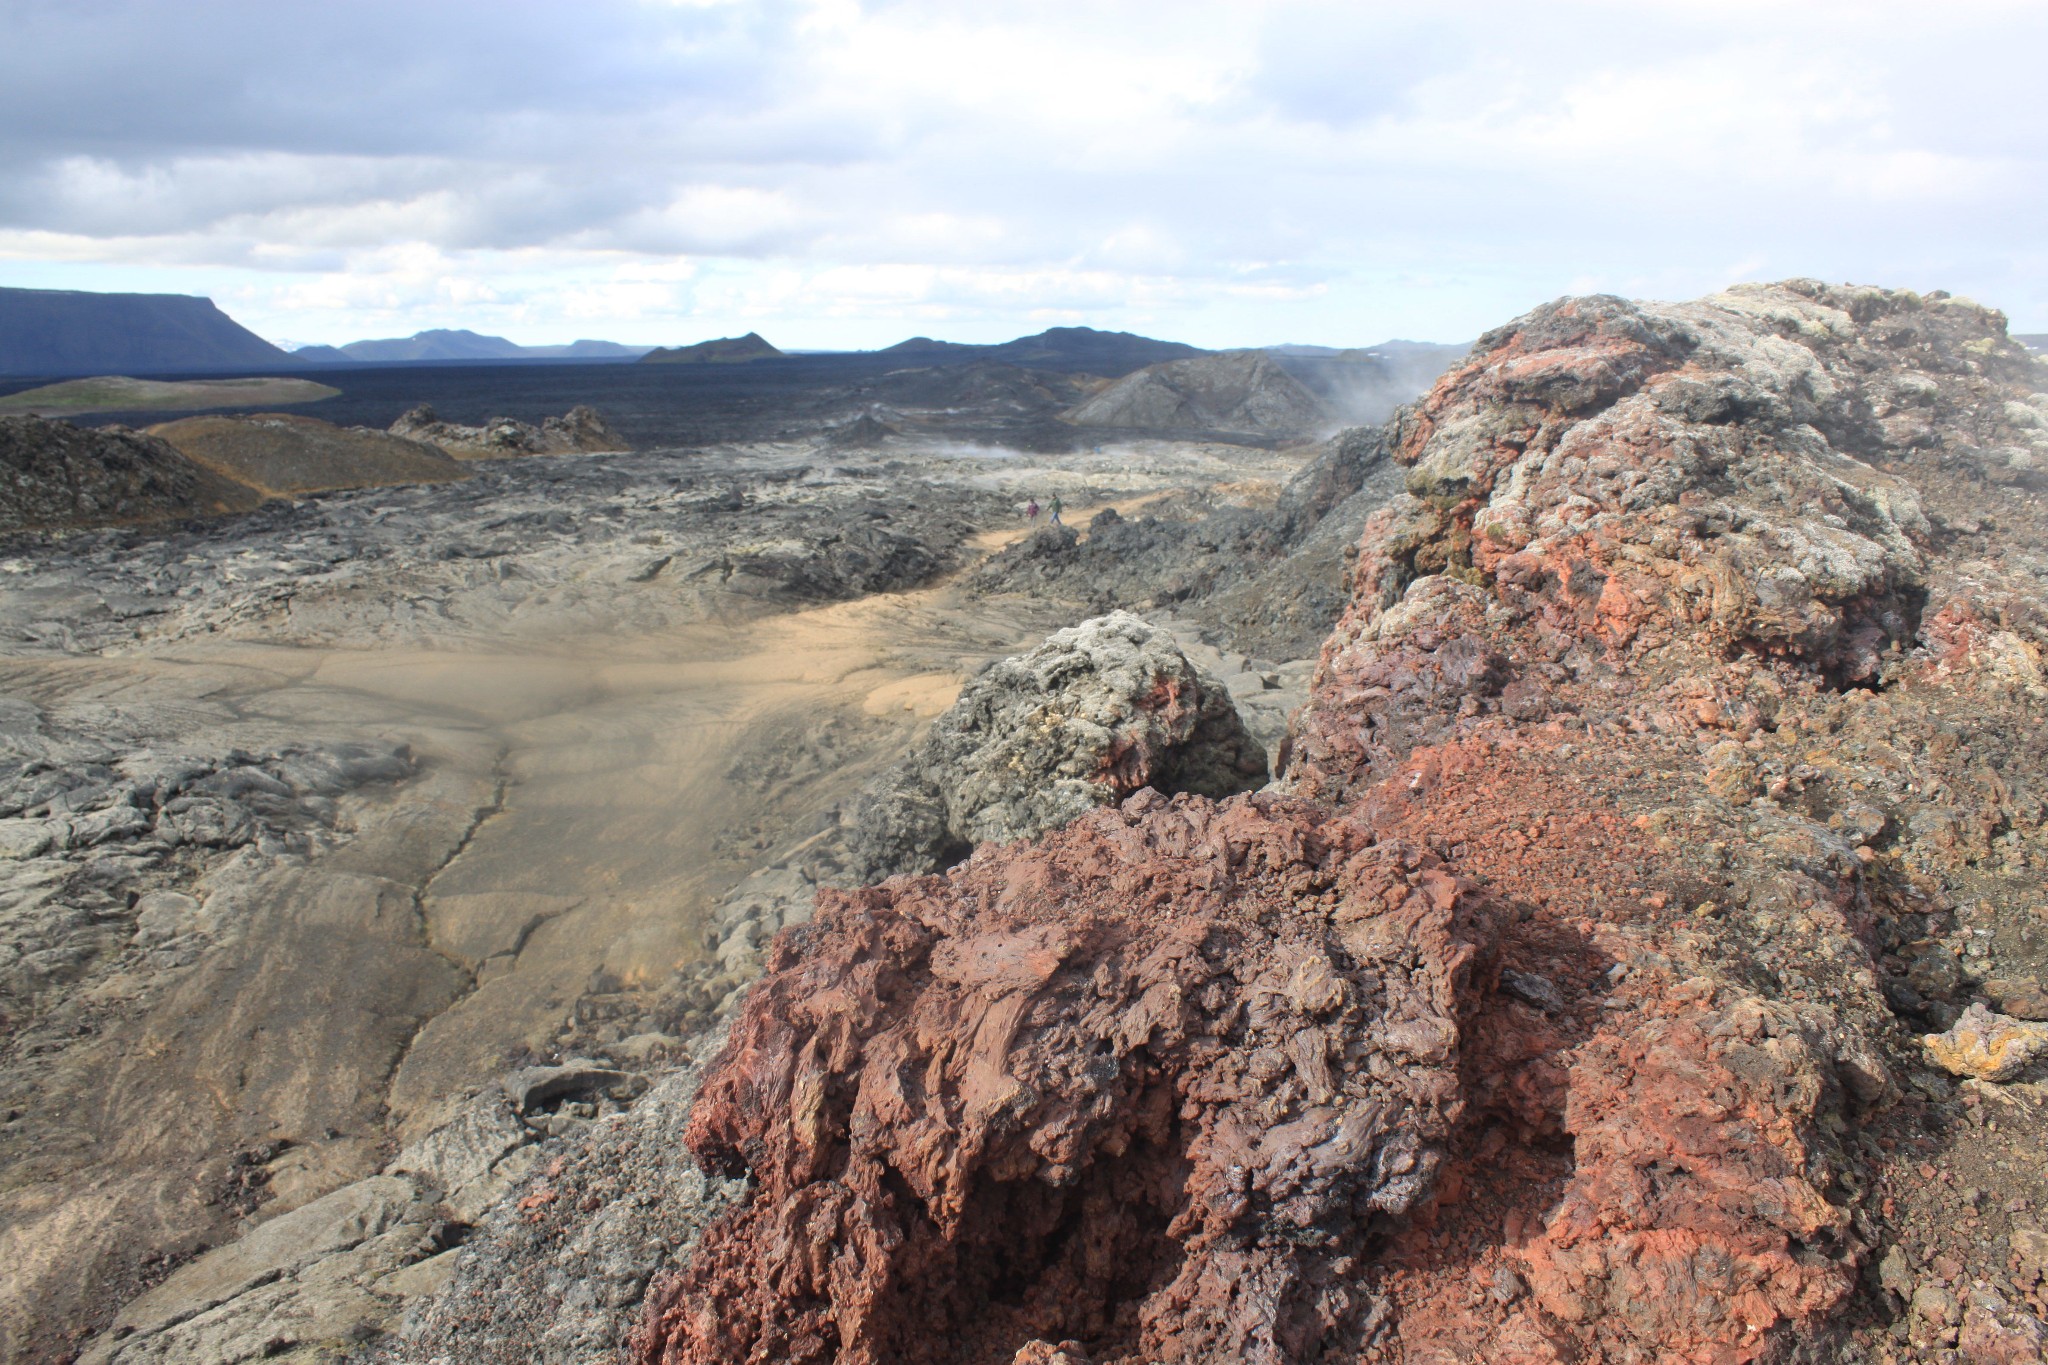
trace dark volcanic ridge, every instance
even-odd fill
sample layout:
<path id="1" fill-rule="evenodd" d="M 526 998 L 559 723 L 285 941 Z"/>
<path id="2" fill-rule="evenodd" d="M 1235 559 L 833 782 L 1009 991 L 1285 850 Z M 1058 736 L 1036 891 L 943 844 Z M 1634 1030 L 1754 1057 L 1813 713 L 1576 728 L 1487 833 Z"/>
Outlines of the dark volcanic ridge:
<path id="1" fill-rule="evenodd" d="M 1298 439 L 1323 433 L 1335 424 L 1334 413 L 1263 351 L 1245 350 L 1164 362 L 1130 374 L 1070 410 L 1064 417 L 1077 426 L 1182 435 L 1198 434 L 1257 439 Z"/>

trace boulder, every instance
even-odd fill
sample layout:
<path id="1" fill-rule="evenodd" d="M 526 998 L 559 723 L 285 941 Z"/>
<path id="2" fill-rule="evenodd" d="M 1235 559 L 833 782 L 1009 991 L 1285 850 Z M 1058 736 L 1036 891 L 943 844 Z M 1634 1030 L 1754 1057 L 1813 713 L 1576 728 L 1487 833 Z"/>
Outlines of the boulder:
<path id="1" fill-rule="evenodd" d="M 853 812 L 849 871 L 862 883 L 898 873 L 934 872 L 955 863 L 978 843 L 1014 841 L 1056 828 L 1097 807 L 1113 805 L 1143 787 L 1219 797 L 1256 788 L 1268 777 L 1264 748 L 1249 734 L 1222 683 L 1196 669 L 1166 633 L 1123 611 L 1053 634 L 1036 649 L 993 665 L 971 680 L 906 762 L 866 791 Z"/>
<path id="2" fill-rule="evenodd" d="M 1923 1036 L 1922 1043 L 1930 1060 L 1952 1075 L 2003 1083 L 2021 1077 L 2036 1063 L 2048 1057 L 2048 1024 L 2019 1020 L 1989 1011 L 1983 1004 L 1971 1004 L 1947 1031 Z"/>

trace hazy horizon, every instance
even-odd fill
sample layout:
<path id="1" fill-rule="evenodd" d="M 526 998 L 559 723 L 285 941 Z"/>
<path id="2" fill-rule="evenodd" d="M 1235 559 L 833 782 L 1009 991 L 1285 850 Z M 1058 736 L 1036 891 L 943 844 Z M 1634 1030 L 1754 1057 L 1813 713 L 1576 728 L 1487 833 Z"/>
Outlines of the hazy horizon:
<path id="1" fill-rule="evenodd" d="M 1065 324 L 1132 331 L 1211 347 L 1462 340 L 1563 293 L 1689 298 L 1736 282 L 1798 276 L 1954 292 L 2006 310 L 2017 332 L 2048 332 L 2048 256 L 2036 227 L 2048 205 L 2048 135 L 2029 82 L 2048 31 L 2043 6 L 1993 0 L 1927 8 L 1902 4 L 1578 0 L 1557 6 L 1038 4 L 977 7 L 839 0 L 602 0 L 571 12 L 538 3 L 361 4 L 315 11 L 225 0 L 195 11 L 128 0 L 87 9 L 40 0 L 0 0 L 11 38 L 0 63 L 0 285 L 203 294 L 261 336 L 319 345 L 461 328 L 537 346 L 591 339 L 660 346 L 758 331 L 786 350 L 874 349 L 918 334 L 991 343 Z"/>

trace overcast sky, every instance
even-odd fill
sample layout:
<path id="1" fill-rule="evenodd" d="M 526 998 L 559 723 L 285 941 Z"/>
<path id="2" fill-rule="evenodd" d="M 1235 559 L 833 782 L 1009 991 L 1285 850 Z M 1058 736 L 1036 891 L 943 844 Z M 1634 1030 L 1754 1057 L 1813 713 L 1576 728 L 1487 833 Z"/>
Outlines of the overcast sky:
<path id="1" fill-rule="evenodd" d="M 585 337 L 672 343 L 757 329 L 785 347 L 873 346 L 921 333 L 982 342 L 1075 322 L 1215 345 L 1467 338 L 1544 300 L 1576 291 L 1687 298 L 1737 280 L 1806 275 L 1962 293 L 2008 310 L 2016 330 L 2048 330 L 2048 4 L 2040 0 L 1544 0 L 1540 3 L 882 2 L 670 0 L 0 0 L 0 284 L 204 293 L 266 337 L 329 342 L 463 326 L 537 344 Z"/>

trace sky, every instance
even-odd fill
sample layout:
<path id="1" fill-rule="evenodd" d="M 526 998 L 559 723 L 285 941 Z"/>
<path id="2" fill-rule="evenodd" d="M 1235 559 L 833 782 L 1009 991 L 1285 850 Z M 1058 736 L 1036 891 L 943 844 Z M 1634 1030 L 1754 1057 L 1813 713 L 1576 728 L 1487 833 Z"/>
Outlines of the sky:
<path id="1" fill-rule="evenodd" d="M 785 348 L 871 348 L 917 334 L 990 342 L 1063 324 L 1130 330 L 1211 346 L 1468 339 L 1550 298 L 1589 291 L 1684 299 L 1739 281 L 1803 276 L 1960 293 L 2007 310 L 2017 331 L 2048 331 L 2048 98 L 2040 93 L 2048 14 L 2045 0 L 1551 0 L 1508 3 L 724 0 L 0 0 L 0 285 L 205 294 L 267 338 L 324 344 L 458 326 L 540 345 L 587 337 L 666 345 L 757 330 Z"/>

